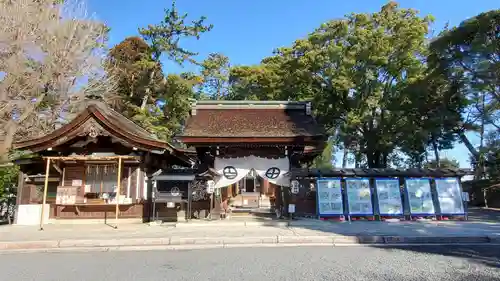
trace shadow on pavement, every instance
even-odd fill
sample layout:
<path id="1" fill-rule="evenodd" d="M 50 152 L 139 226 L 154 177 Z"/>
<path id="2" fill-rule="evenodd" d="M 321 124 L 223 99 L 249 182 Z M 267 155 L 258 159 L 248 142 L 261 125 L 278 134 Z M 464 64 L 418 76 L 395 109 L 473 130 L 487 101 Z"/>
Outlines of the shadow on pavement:
<path id="1" fill-rule="evenodd" d="M 495 222 L 500 223 L 500 210 L 498 209 L 489 209 L 477 207 L 470 207 L 468 211 L 468 217 L 469 221 L 493 222 Z"/>
<path id="2" fill-rule="evenodd" d="M 473 263 L 478 263 L 495 268 L 500 268 L 500 246 L 479 245 L 475 246 L 458 245 L 440 246 L 433 245 L 421 246 L 378 246 L 374 245 L 373 247 L 388 250 L 386 251 L 397 250 L 411 251 L 415 252 L 429 254 L 446 256 L 464 258 Z"/>
<path id="3" fill-rule="evenodd" d="M 500 238 L 500 210 L 496 210 L 480 208 L 470 208 L 469 221 L 431 221 L 427 222 L 409 221 L 396 222 L 392 223 L 388 222 L 367 221 L 361 222 L 337 222 L 325 221 L 321 222 L 314 220 L 318 223 L 292 225 L 296 232 L 305 231 L 302 233 L 313 232 L 320 232 L 331 235 L 341 235 L 352 236 L 357 235 L 404 236 L 435 237 L 458 236 L 487 236 Z M 462 245 L 461 244 L 444 246 L 435 245 L 417 246 L 406 246 L 386 244 L 384 245 L 372 245 L 372 247 L 388 250 L 400 250 L 462 258 L 469 260 L 471 262 L 480 263 L 493 268 L 500 268 L 500 245 L 488 244 L 474 246 Z M 473 280 L 483 280 L 477 278 Z"/>
<path id="4" fill-rule="evenodd" d="M 436 280 L 431 277 L 433 273 L 430 273 L 428 278 L 423 278 L 420 276 L 416 277 L 412 277 L 406 276 L 402 274 L 401 275 L 387 274 L 376 272 L 371 272 L 369 276 L 365 276 L 365 279 L 375 280 L 394 281 L 398 281 L 402 280 L 407 281 L 419 281 L 432 280 Z M 500 277 L 492 277 L 491 274 L 486 273 L 477 271 L 479 272 L 472 273 L 463 273 L 459 276 L 456 274 L 451 275 L 449 280 L 458 281 L 470 281 L 474 280 L 487 281 L 499 281 Z"/>

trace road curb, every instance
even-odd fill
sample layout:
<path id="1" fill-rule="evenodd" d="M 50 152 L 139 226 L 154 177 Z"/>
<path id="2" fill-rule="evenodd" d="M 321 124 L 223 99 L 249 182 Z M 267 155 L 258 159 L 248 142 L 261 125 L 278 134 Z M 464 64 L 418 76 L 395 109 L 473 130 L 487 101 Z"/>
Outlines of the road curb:
<path id="1" fill-rule="evenodd" d="M 367 235 L 353 236 L 330 235 L 322 236 L 277 235 L 279 236 L 245 237 L 196 237 L 190 238 L 184 237 L 129 239 L 97 240 L 64 240 L 40 241 L 0 242 L 0 252 L 24 251 L 41 252 L 54 250 L 69 251 L 76 249 L 84 250 L 93 249 L 97 251 L 116 250 L 123 249 L 136 250 L 154 248 L 170 249 L 183 248 L 224 248 L 254 246 L 262 246 L 321 245 L 330 246 L 369 245 L 391 246 L 412 245 L 443 245 L 476 244 L 500 244 L 500 237 L 496 236 L 468 236 L 446 237 L 427 237 L 417 236 L 413 237 L 405 236 L 371 236 Z"/>

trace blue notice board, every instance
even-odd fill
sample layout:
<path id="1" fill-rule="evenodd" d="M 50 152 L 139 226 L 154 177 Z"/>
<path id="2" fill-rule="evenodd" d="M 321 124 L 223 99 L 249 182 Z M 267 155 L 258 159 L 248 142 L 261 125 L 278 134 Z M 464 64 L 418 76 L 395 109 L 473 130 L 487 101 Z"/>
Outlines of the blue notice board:
<path id="1" fill-rule="evenodd" d="M 348 206 L 348 211 L 350 215 L 373 215 L 373 209 L 371 195 L 370 183 L 368 178 L 347 178 L 346 181 L 346 186 Z"/>
<path id="2" fill-rule="evenodd" d="M 405 180 L 406 194 L 409 202 L 411 215 L 435 215 L 434 203 L 433 201 L 430 182 L 430 178 L 407 178 Z"/>
<path id="3" fill-rule="evenodd" d="M 380 215 L 387 216 L 398 216 L 403 214 L 403 206 L 401 198 L 401 192 L 399 183 L 399 179 L 389 178 L 376 178 L 375 181 L 377 193 L 379 210 Z"/>
<path id="4" fill-rule="evenodd" d="M 462 195 L 462 191 L 459 182 L 457 178 L 436 178 L 435 180 L 440 210 L 440 215 L 463 215 L 465 214 Z"/>
<path id="5" fill-rule="evenodd" d="M 319 216 L 334 216 L 343 215 L 343 204 L 341 182 L 341 178 L 319 178 L 316 185 L 317 191 L 317 210 Z"/>

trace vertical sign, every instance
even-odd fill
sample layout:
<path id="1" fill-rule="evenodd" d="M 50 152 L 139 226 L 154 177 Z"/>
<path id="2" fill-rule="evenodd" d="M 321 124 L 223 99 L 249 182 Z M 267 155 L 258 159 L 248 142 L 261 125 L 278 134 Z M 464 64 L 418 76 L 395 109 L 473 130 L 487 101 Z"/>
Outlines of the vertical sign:
<path id="1" fill-rule="evenodd" d="M 428 178 L 417 178 L 413 179 L 405 179 L 405 183 L 407 195 L 410 207 L 410 213 L 413 215 L 434 215 L 435 213 L 431 190 L 430 181 Z"/>
<path id="2" fill-rule="evenodd" d="M 435 179 L 438 198 L 441 214 L 449 214 L 462 215 L 465 213 L 463 204 L 462 193 L 459 182 L 457 178 L 442 178 L 440 179 Z"/>
<path id="3" fill-rule="evenodd" d="M 346 180 L 346 186 L 348 201 L 348 209 L 350 215 L 373 215 L 373 210 L 371 196 L 371 192 L 368 178 L 350 178 Z"/>
<path id="4" fill-rule="evenodd" d="M 320 216 L 337 215 L 343 215 L 343 206 L 342 195 L 341 182 L 340 178 L 328 178 L 323 179 L 317 179 L 317 195 L 318 213 Z"/>
<path id="5" fill-rule="evenodd" d="M 403 215 L 403 205 L 402 205 L 400 188 L 398 179 L 393 179 L 389 178 L 383 179 L 384 178 L 379 178 L 375 180 L 378 198 L 378 203 L 380 215 L 388 216 L 395 215 Z"/>

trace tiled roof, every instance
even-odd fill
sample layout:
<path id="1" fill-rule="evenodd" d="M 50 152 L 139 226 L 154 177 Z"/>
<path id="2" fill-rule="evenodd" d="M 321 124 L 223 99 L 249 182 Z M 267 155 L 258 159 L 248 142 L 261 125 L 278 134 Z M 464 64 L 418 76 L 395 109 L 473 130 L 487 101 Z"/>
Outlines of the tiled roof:
<path id="1" fill-rule="evenodd" d="M 89 104 L 88 110 L 97 111 L 103 115 L 118 128 L 145 140 L 155 141 L 159 141 L 157 137 L 153 134 L 147 131 L 140 126 L 114 110 L 112 108 L 101 102 L 96 102 Z"/>
<path id="2" fill-rule="evenodd" d="M 293 102 L 271 102 L 267 103 L 263 102 L 245 101 L 246 102 L 198 102 L 193 108 L 190 118 L 187 120 L 184 131 L 181 137 L 290 137 L 306 137 L 321 136 L 322 132 L 319 126 L 306 108 L 307 103 Z"/>
<path id="3" fill-rule="evenodd" d="M 20 141 L 14 143 L 12 148 L 25 150 L 38 151 L 44 150 L 48 147 L 56 146 L 77 136 L 76 132 L 82 130 L 87 121 L 92 119 L 110 133 L 117 137 L 125 140 L 138 147 L 141 147 L 148 151 L 152 150 L 157 151 L 161 151 L 166 150 L 177 155 L 184 155 L 183 151 L 177 149 L 167 142 L 159 140 L 152 134 L 114 110 L 109 107 L 105 104 L 99 101 L 88 102 L 88 106 L 71 121 L 60 128 L 44 136 L 39 138 Z"/>

